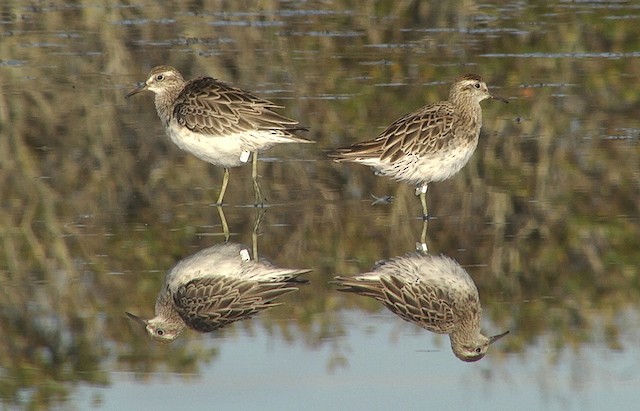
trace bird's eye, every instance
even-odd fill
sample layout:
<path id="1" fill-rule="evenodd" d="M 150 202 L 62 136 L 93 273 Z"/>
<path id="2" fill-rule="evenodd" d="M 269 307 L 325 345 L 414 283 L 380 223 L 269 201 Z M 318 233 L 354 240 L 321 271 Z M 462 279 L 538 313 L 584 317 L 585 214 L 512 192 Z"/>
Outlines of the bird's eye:
<path id="1" fill-rule="evenodd" d="M 474 86 L 476 89 L 480 89 L 480 83 L 475 83 Z"/>
<path id="2" fill-rule="evenodd" d="M 163 74 L 159 74 L 156 76 L 156 80 L 158 81 L 162 81 L 164 79 L 164 75 Z"/>
<path id="3" fill-rule="evenodd" d="M 482 351 L 483 350 L 479 347 L 478 346 L 475 350 L 476 353 L 480 354 Z"/>
<path id="4" fill-rule="evenodd" d="M 158 329 L 157 331 L 156 329 L 156 334 L 159 336 L 163 336 L 165 334 L 164 330 L 160 329 Z"/>

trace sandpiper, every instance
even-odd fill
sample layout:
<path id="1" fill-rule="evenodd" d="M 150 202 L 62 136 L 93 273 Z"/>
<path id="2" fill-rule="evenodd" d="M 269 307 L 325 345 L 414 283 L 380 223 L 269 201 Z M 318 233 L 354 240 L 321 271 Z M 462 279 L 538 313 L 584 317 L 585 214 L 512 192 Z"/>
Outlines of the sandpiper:
<path id="1" fill-rule="evenodd" d="M 505 336 L 509 331 L 490 337 L 484 336 L 480 330 L 480 321 L 482 310 L 477 289 L 469 274 L 454 260 L 442 255 L 436 256 L 421 252 L 414 252 L 380 264 L 370 272 L 353 277 L 336 277 L 335 283 L 342 287 L 339 291 L 350 292 L 376 299 L 401 318 L 418 325 L 432 332 L 449 335 L 453 352 L 460 359 L 467 362 L 477 361 L 484 357 L 490 344 Z"/>
<path id="2" fill-rule="evenodd" d="M 256 204 L 263 204 L 263 198 L 257 179 L 257 151 L 265 150 L 278 143 L 310 143 L 310 141 L 295 135 L 295 132 L 307 129 L 299 126 L 297 122 L 273 111 L 283 107 L 258 97 L 250 92 L 231 86 L 211 77 L 200 77 L 186 82 L 178 70 L 169 66 L 157 66 L 151 70 L 146 81 L 127 94 L 127 98 L 144 91 L 152 91 L 155 95 L 155 107 L 169 137 L 177 146 L 203 160 L 215 165 L 224 167 L 223 181 L 217 204 L 222 204 L 229 177 L 229 168 L 239 166 L 248 162 L 253 152 L 253 179 L 256 198 Z"/>
<path id="3" fill-rule="evenodd" d="M 347 161 L 359 163 L 373 167 L 378 174 L 417 186 L 416 195 L 420 195 L 424 218 L 428 218 L 426 198 L 428 183 L 447 179 L 457 173 L 466 164 L 477 147 L 482 121 L 481 101 L 490 98 L 506 102 L 508 101 L 491 93 L 480 76 L 473 74 L 466 74 L 457 78 L 451 86 L 448 100 L 425 106 L 396 120 L 373 140 L 357 143 L 348 147 L 340 148 L 329 154 L 336 162 Z"/>
<path id="4" fill-rule="evenodd" d="M 184 329 L 188 327 L 200 332 L 211 332 L 236 321 L 248 318 L 263 310 L 278 305 L 274 300 L 282 295 L 298 290 L 298 286 L 307 282 L 299 276 L 312 270 L 307 269 L 286 269 L 278 268 L 265 261 L 252 260 L 248 250 L 240 245 L 232 243 L 222 243 L 203 250 L 178 262 L 166 275 L 155 305 L 155 318 L 146 320 L 127 312 L 128 316 L 143 325 L 151 337 L 162 342 L 170 342 L 176 339 Z"/>

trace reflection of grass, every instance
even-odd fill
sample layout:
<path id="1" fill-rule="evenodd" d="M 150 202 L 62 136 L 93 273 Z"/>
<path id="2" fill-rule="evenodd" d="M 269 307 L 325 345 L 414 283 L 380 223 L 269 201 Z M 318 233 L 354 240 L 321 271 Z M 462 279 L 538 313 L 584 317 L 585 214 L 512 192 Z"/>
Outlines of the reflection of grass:
<path id="1" fill-rule="evenodd" d="M 444 98 L 448 87 L 423 84 L 449 80 L 463 71 L 480 71 L 500 94 L 513 97 L 509 106 L 485 102 L 485 125 L 477 154 L 459 176 L 429 188 L 429 201 L 439 218 L 430 224 L 430 250 L 450 255 L 466 265 L 477 283 L 486 314 L 498 327 L 516 329 L 505 343 L 518 352 L 541 334 L 555 334 L 559 351 L 568 342 L 576 346 L 591 339 L 595 323 L 604 320 L 608 346 L 616 347 L 620 326 L 609 312 L 635 306 L 639 296 L 638 141 L 601 140 L 601 136 L 632 125 L 639 97 L 629 85 L 640 69 L 632 59 L 481 58 L 484 52 L 637 51 L 638 27 L 632 20 L 606 21 L 597 13 L 566 13 L 560 5 L 527 9 L 512 16 L 502 11 L 423 2 L 363 2 L 352 13 L 349 4 L 332 4 L 335 14 L 285 18 L 275 12 L 280 3 L 264 1 L 257 15 L 233 14 L 235 1 L 225 5 L 230 19 L 277 20 L 283 25 L 208 25 L 217 15 L 190 11 L 186 6 L 100 9 L 94 7 L 26 9 L 18 2 L 5 5 L 8 32 L 0 44 L 2 59 L 23 62 L 21 66 L 0 65 L 0 233 L 2 278 L 0 362 L 16 384 L 4 387 L 3 397 L 17 403 L 21 389 L 37 390 L 29 401 L 42 405 L 65 400 L 66 380 L 108 384 L 102 363 L 115 356 L 124 369 L 197 372 L 199 361 L 217 356 L 199 349 L 197 336 L 173 347 L 156 346 L 132 332 L 122 313 L 133 307 L 150 308 L 165 272 L 174 262 L 220 240 L 204 235 L 220 231 L 217 214 L 211 206 L 221 171 L 176 150 L 164 136 L 149 98 L 125 103 L 122 94 L 154 64 L 171 63 L 188 75 L 212 74 L 287 105 L 286 114 L 311 127 L 308 137 L 319 142 L 314 148 L 282 147 L 270 154 L 295 161 L 260 163 L 264 186 L 276 205 L 268 211 L 259 250 L 282 266 L 315 267 L 311 285 L 286 299 L 287 304 L 241 326 L 251 328 L 258 324 L 290 338 L 302 338 L 311 347 L 330 343 L 345 330 L 339 315 L 343 308 L 379 309 L 375 302 L 338 295 L 325 283 L 335 274 L 350 275 L 369 269 L 376 260 L 409 252 L 419 235 L 419 206 L 410 188 L 380 178 L 360 166 L 335 166 L 324 159 L 323 149 L 372 137 L 391 121 L 425 103 Z M 236 169 L 231 176 L 229 204 L 243 204 L 252 198 L 248 169 Z M 253 218 L 252 210 L 228 208 L 230 228 L 247 244 Z M 521 35 L 470 34 L 463 28 L 487 25 L 522 27 Z M 394 205 L 369 207 L 369 193 L 395 195 Z M 540 31 L 526 24 L 538 21 L 537 10 L 562 21 L 546 19 Z M 348 40 L 320 33 L 352 33 Z M 552 87 L 518 87 L 536 83 L 560 84 Z M 461 30 L 424 32 L 424 28 L 457 28 Z M 122 21 L 144 19 L 147 23 L 124 25 Z M 176 24 L 162 24 L 167 15 L 176 19 Z M 203 10 L 217 10 L 214 2 Z"/>

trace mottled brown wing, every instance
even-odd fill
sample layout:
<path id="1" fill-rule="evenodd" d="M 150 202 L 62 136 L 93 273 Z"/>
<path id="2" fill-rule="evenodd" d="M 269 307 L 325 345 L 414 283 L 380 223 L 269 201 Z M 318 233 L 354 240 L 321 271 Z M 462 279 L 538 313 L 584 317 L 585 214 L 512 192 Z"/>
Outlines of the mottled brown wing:
<path id="1" fill-rule="evenodd" d="M 408 282 L 396 276 L 383 276 L 380 281 L 384 294 L 383 302 L 387 308 L 405 320 L 416 324 L 430 331 L 438 333 L 450 333 L 454 330 L 456 319 L 453 308 L 454 302 L 441 288 L 432 286 L 424 281 Z"/>
<path id="2" fill-rule="evenodd" d="M 201 332 L 209 332 L 225 326 L 233 322 L 248 318 L 263 310 L 278 305 L 274 300 L 284 294 L 297 290 L 297 288 L 285 283 L 259 282 L 242 280 L 221 276 L 194 280 L 179 287 L 174 296 L 174 305 L 180 316 L 189 327 Z"/>
<path id="3" fill-rule="evenodd" d="M 452 137 L 451 131 L 454 120 L 454 109 L 447 101 L 433 105 L 427 106 L 396 121 L 380 134 L 378 138 L 382 144 L 382 150 L 381 161 L 387 160 L 393 162 L 405 154 L 410 154 L 422 156 L 442 149 Z"/>
<path id="4" fill-rule="evenodd" d="M 202 134 L 215 136 L 262 130 L 274 130 L 295 131 L 302 128 L 294 126 L 299 123 L 272 111 L 281 107 L 267 100 L 262 99 L 249 92 L 231 86 L 210 77 L 204 77 L 190 81 L 178 97 L 174 106 L 173 113 L 179 123 L 194 132 Z"/>
<path id="5" fill-rule="evenodd" d="M 335 282 L 341 286 L 337 291 L 350 292 L 374 298 L 379 301 L 395 314 L 405 320 L 416 324 L 428 330 L 439 333 L 450 333 L 455 327 L 455 316 L 452 308 L 453 300 L 436 287 L 431 287 L 421 281 L 411 282 L 396 276 L 391 275 L 368 279 L 343 277 L 337 277 Z"/>
<path id="6" fill-rule="evenodd" d="M 451 132 L 454 121 L 454 110 L 449 102 L 441 102 L 436 104 L 427 106 L 406 115 L 397 120 L 388 127 L 374 140 L 354 144 L 349 147 L 341 148 L 330 154 L 337 161 L 370 158 L 376 158 L 382 161 L 395 162 L 405 154 L 422 155 L 437 151 L 446 145 L 453 136 Z"/>

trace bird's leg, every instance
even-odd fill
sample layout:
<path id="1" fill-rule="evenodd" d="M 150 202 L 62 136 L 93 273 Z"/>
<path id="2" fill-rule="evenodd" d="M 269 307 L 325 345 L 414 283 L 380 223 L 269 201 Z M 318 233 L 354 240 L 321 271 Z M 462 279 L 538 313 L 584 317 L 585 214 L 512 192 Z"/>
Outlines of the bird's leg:
<path id="1" fill-rule="evenodd" d="M 228 224 L 223 210 L 221 206 L 217 205 L 216 207 L 218 211 L 222 226 L 225 239 L 225 242 L 228 242 L 230 237 L 230 232 Z"/>
<path id="2" fill-rule="evenodd" d="M 258 181 L 257 164 L 258 153 L 257 151 L 253 153 L 252 170 L 252 177 L 254 186 L 255 198 L 255 207 L 262 207 L 264 204 L 264 199 L 260 185 Z"/>
<path id="3" fill-rule="evenodd" d="M 216 203 L 217 206 L 221 206 L 223 201 L 224 195 L 225 194 L 228 183 L 229 177 L 229 169 L 225 167 L 224 170 L 222 185 L 220 193 Z"/>
<path id="4" fill-rule="evenodd" d="M 423 225 L 420 239 L 420 243 L 417 243 L 416 246 L 417 251 L 421 251 L 425 253 L 428 253 L 428 247 L 426 242 L 427 238 L 427 234 L 428 220 L 423 218 Z"/>
<path id="5" fill-rule="evenodd" d="M 258 256 L 258 243 L 259 231 L 263 218 L 266 213 L 266 209 L 262 209 L 257 211 L 257 213 L 253 228 L 252 235 L 253 256 L 255 261 L 258 261 L 259 257 Z"/>
<path id="6" fill-rule="evenodd" d="M 421 202 L 423 211 L 423 220 L 428 220 L 429 216 L 428 213 L 426 196 L 428 185 L 426 184 L 423 185 L 416 188 L 416 195 L 419 195 L 420 197 Z"/>

